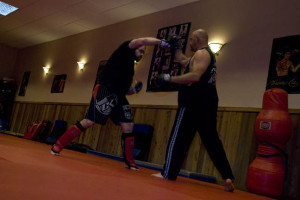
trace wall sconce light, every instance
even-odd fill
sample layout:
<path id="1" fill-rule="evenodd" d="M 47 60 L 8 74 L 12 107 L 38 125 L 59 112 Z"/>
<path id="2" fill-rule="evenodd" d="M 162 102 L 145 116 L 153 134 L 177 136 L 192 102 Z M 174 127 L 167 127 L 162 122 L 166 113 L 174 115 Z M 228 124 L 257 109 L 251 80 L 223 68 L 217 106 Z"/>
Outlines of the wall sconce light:
<path id="1" fill-rule="evenodd" d="M 86 63 L 84 62 L 77 62 L 79 69 L 79 70 L 83 71 L 84 67 Z"/>
<path id="2" fill-rule="evenodd" d="M 43 67 L 43 69 L 46 76 L 49 72 L 50 68 L 48 65 L 47 67 Z"/>
<path id="3" fill-rule="evenodd" d="M 218 55 L 218 53 L 224 45 L 225 44 L 215 42 L 212 42 L 208 43 L 208 44 L 210 48 L 214 54 Z"/>

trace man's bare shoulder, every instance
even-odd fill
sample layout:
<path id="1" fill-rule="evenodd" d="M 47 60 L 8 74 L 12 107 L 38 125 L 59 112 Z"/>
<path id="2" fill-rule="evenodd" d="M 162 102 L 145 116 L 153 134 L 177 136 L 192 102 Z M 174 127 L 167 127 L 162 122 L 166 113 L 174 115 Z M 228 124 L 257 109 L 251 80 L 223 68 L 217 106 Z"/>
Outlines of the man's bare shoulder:
<path id="1" fill-rule="evenodd" d="M 209 54 L 207 50 L 205 49 L 200 49 L 196 51 L 194 55 L 195 56 L 209 56 Z"/>
<path id="2" fill-rule="evenodd" d="M 210 59 L 210 55 L 209 52 L 205 49 L 200 49 L 196 51 L 193 57 L 195 61 L 196 60 L 209 60 L 210 62 L 211 57 Z"/>

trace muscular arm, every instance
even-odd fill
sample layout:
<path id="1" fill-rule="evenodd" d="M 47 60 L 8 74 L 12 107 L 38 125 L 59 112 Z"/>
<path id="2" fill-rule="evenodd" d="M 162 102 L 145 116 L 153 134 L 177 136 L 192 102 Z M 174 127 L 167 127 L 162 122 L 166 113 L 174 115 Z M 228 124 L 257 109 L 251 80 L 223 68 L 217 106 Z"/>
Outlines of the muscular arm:
<path id="1" fill-rule="evenodd" d="M 144 45 L 159 45 L 161 44 L 161 40 L 156 38 L 150 37 L 146 37 L 142 38 L 134 39 L 129 43 L 129 48 L 132 49 L 136 49 Z"/>
<path id="2" fill-rule="evenodd" d="M 179 76 L 173 76 L 171 77 L 171 81 L 172 83 L 183 84 L 189 84 L 193 83 L 198 82 L 207 69 L 210 63 L 211 59 L 209 54 L 206 50 L 202 49 L 204 50 L 198 50 L 195 54 L 191 60 L 190 67 L 190 72 L 187 73 Z"/>
<path id="3" fill-rule="evenodd" d="M 177 49 L 179 50 L 176 50 L 175 55 L 175 61 L 181 64 L 181 66 L 185 68 L 187 65 L 190 59 L 190 58 L 187 57 L 183 54 L 181 49 Z"/>

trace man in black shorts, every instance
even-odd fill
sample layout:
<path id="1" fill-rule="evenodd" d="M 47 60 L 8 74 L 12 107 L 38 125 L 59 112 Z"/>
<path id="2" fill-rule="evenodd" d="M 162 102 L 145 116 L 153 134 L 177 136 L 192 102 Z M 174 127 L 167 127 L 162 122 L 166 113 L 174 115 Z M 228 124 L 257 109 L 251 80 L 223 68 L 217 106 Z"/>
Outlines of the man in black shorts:
<path id="1" fill-rule="evenodd" d="M 169 47 L 168 43 L 159 39 L 150 37 L 145 37 L 131 40 L 123 43 L 115 50 L 107 62 L 103 70 L 97 79 L 98 81 L 94 88 L 89 108 L 85 118 L 71 127 L 58 139 L 56 143 L 51 149 L 51 154 L 58 155 L 66 145 L 88 128 L 92 126 L 96 123 L 104 125 L 109 117 L 114 123 L 121 126 L 122 130 L 122 136 L 121 141 L 124 159 L 126 165 L 129 169 L 138 170 L 138 168 L 135 164 L 133 157 L 134 145 L 134 140 L 132 116 L 130 106 L 126 98 L 126 94 L 132 94 L 136 93 L 141 89 L 142 85 L 140 82 L 131 88 L 133 76 L 134 76 L 134 61 L 138 61 L 141 59 L 145 52 L 146 45 L 159 45 L 162 47 Z"/>
<path id="2" fill-rule="evenodd" d="M 191 51 L 195 53 L 192 58 L 188 58 L 179 50 L 175 50 L 175 58 L 185 69 L 184 74 L 179 76 L 170 76 L 170 74 L 162 74 L 158 75 L 158 84 L 174 83 L 179 85 L 178 98 L 178 110 L 169 141 L 167 149 L 164 167 L 162 172 L 158 174 L 154 174 L 154 176 L 170 180 L 176 180 L 183 163 L 185 156 L 194 137 L 196 131 L 198 131 L 202 141 L 211 159 L 224 180 L 225 191 L 233 191 L 234 189 L 232 181 L 234 178 L 221 141 L 218 136 L 216 128 L 216 122 L 218 103 L 218 97 L 216 87 L 216 72 L 215 57 L 208 45 L 208 35 L 205 30 L 200 29 L 193 32 L 190 41 Z"/>

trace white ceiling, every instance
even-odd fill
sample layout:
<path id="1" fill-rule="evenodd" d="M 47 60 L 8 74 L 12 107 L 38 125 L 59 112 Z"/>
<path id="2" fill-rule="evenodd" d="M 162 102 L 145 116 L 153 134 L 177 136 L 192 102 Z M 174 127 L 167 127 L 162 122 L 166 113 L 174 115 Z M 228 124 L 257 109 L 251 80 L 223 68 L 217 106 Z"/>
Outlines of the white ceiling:
<path id="1" fill-rule="evenodd" d="M 0 15 L 0 43 L 17 48 L 22 48 L 50 41 L 65 37 L 71 35 L 102 27 L 112 24 L 153 13 L 171 8 L 193 2 L 198 1 L 199 0 L 0 0 L 4 2 L 19 8 L 17 11 L 5 16 Z"/>

